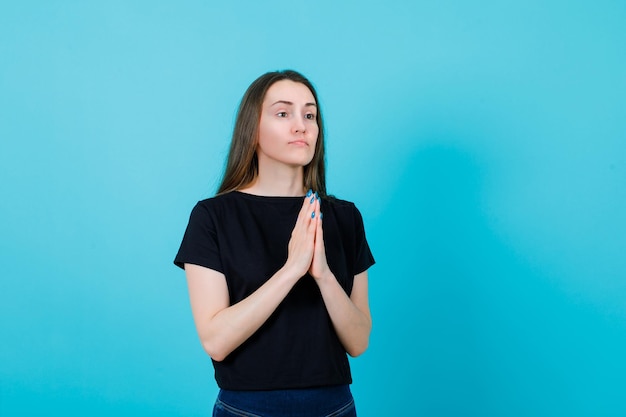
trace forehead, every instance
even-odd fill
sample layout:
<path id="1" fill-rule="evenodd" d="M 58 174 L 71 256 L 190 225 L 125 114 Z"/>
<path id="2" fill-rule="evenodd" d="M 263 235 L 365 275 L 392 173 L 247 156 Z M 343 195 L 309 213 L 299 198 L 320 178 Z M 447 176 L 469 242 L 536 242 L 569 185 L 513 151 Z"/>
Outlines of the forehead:
<path id="1" fill-rule="evenodd" d="M 264 104 L 270 105 L 278 101 L 286 101 L 298 104 L 312 103 L 316 103 L 313 94 L 306 85 L 289 80 L 282 80 L 273 84 L 267 91 L 264 100 Z"/>

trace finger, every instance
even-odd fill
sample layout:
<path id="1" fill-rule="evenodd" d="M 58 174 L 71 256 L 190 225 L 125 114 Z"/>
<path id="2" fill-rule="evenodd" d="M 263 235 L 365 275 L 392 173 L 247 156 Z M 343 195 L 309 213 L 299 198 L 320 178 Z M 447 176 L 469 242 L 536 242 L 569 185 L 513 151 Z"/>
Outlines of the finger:
<path id="1" fill-rule="evenodd" d="M 308 231 L 314 235 L 315 235 L 316 230 L 319 217 L 319 200 L 313 196 L 314 200 L 312 204 L 311 205 L 309 213 L 310 222 L 309 224 Z"/>
<path id="2" fill-rule="evenodd" d="M 302 204 L 301 209 L 298 214 L 294 228 L 294 230 L 300 226 L 298 225 L 306 225 L 310 221 L 311 215 L 311 207 L 314 202 L 314 198 L 311 190 L 305 196 Z"/>
<path id="3" fill-rule="evenodd" d="M 321 200 L 319 205 L 318 203 L 318 212 L 316 226 L 316 245 L 320 245 L 322 247 L 324 246 L 323 233 L 323 229 L 322 225 L 323 221 L 323 215 L 321 211 Z"/>
<path id="4" fill-rule="evenodd" d="M 314 193 L 313 192 L 310 196 L 307 192 L 307 196 L 305 197 L 305 201 L 303 204 L 304 213 L 303 213 L 305 218 L 312 218 L 315 217 L 311 214 L 315 207 L 315 204 L 317 200 L 316 195 L 318 194 Z"/>
<path id="5" fill-rule="evenodd" d="M 315 232 L 313 233 L 317 234 L 318 230 L 321 226 L 321 200 L 318 198 L 316 198 L 313 209 L 311 213 L 311 229 Z"/>
<path id="6" fill-rule="evenodd" d="M 321 208 L 322 202 L 322 201 L 320 197 L 319 197 L 316 192 L 317 205 L 316 203 L 316 217 L 320 219 L 321 221 L 322 215 L 322 210 L 321 212 L 322 206 Z"/>

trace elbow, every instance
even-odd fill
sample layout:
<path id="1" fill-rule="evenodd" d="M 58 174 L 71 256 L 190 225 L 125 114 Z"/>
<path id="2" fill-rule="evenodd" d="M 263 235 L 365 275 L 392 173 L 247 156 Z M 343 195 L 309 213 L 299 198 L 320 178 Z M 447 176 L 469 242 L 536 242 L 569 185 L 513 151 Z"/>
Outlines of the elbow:
<path id="1" fill-rule="evenodd" d="M 368 334 L 361 338 L 362 339 L 353 340 L 352 343 L 345 345 L 347 354 L 353 357 L 357 357 L 363 354 L 367 350 L 369 343 L 369 331 Z"/>
<path id="2" fill-rule="evenodd" d="M 352 357 L 357 357 L 363 354 L 367 349 L 368 345 L 368 341 L 367 340 L 363 343 L 357 344 L 346 349 L 347 353 Z"/>
<path id="3" fill-rule="evenodd" d="M 227 357 L 230 352 L 226 351 L 226 350 L 223 346 L 219 346 L 219 344 L 209 341 L 202 341 L 202 346 L 205 351 L 211 358 L 213 360 L 217 362 L 221 362 Z"/>
<path id="4" fill-rule="evenodd" d="M 363 354 L 367 349 L 369 345 L 369 337 L 371 332 L 372 324 L 371 319 L 369 319 L 366 326 L 364 326 L 363 332 L 358 336 L 351 340 L 351 343 L 345 343 L 344 345 L 346 349 L 347 354 L 353 357 L 357 357 Z"/>

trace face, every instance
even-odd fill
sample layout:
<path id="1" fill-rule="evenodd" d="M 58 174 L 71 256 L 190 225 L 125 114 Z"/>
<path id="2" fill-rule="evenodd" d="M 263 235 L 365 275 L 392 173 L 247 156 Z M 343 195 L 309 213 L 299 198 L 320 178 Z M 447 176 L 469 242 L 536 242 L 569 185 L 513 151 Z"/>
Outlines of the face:
<path id="1" fill-rule="evenodd" d="M 279 164 L 295 167 L 302 167 L 310 163 L 315 153 L 315 149 L 319 131 L 317 123 L 317 106 L 313 94 L 304 84 L 294 82 L 290 80 L 282 80 L 273 84 L 267 91 L 263 102 L 259 126 L 257 149 L 257 154 L 259 165 Z"/>

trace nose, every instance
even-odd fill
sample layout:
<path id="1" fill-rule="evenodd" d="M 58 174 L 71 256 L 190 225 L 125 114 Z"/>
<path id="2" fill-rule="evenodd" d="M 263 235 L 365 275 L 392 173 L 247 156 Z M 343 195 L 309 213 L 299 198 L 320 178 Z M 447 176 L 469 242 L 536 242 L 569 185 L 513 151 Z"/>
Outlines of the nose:
<path id="1" fill-rule="evenodd" d="M 295 118 L 293 123 L 292 128 L 294 133 L 304 133 L 306 129 L 306 127 L 303 120 L 300 118 Z"/>

